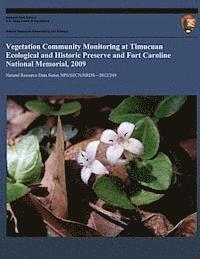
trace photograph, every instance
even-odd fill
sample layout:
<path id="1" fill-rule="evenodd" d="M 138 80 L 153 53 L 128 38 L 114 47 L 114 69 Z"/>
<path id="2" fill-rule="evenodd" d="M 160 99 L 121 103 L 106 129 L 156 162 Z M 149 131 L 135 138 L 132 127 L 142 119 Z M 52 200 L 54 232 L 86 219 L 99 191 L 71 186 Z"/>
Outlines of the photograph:
<path id="1" fill-rule="evenodd" d="M 7 226 L 6 233 L 7 237 L 133 237 L 194 237 L 197 230 L 197 119 L 197 95 L 107 95 L 103 96 L 87 95 L 63 95 L 57 96 L 47 95 L 43 96 L 33 95 L 7 95 L 7 170 L 6 193 Z"/>

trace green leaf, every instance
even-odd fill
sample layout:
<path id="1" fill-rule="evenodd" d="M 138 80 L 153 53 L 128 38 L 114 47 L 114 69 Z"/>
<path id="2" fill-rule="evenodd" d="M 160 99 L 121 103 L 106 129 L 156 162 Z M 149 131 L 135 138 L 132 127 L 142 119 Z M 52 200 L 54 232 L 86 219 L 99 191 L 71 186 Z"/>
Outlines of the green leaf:
<path id="1" fill-rule="evenodd" d="M 67 124 L 63 126 L 64 140 L 67 141 L 68 141 L 76 136 L 78 132 L 77 127 L 76 129 L 73 125 Z M 56 126 L 51 129 L 51 134 L 52 136 L 56 136 L 57 128 Z"/>
<path id="2" fill-rule="evenodd" d="M 15 183 L 16 182 L 14 178 L 12 176 L 8 175 L 7 176 L 7 183 Z"/>
<path id="3" fill-rule="evenodd" d="M 39 126 L 34 128 L 28 132 L 27 136 L 33 135 L 37 137 L 39 142 L 41 142 L 44 137 L 47 136 L 47 138 L 50 134 L 50 131 L 48 127 L 46 126 Z"/>
<path id="4" fill-rule="evenodd" d="M 141 161 L 130 161 L 127 167 L 127 172 L 129 176 L 130 177 L 139 182 L 144 186 L 147 186 L 155 190 L 167 190 L 171 183 L 171 181 L 173 174 L 172 166 L 171 162 L 168 157 L 164 154 L 163 153 L 159 153 L 156 158 L 152 159 L 153 160 Z"/>
<path id="5" fill-rule="evenodd" d="M 148 164 L 145 164 L 144 162 L 132 160 L 132 162 L 131 160 L 127 166 L 127 172 L 130 178 L 131 178 L 137 181 L 138 182 L 143 182 L 148 183 L 152 182 L 155 178 L 152 174 L 152 166 Z"/>
<path id="6" fill-rule="evenodd" d="M 170 160 L 169 159 L 165 154 L 161 153 L 159 153 L 157 157 L 155 159 L 146 161 L 146 162 L 135 162 L 135 163 L 131 161 L 128 166 L 127 170 L 129 177 L 134 179 L 142 184 L 141 189 L 143 185 L 152 189 L 152 192 L 143 190 L 142 190 L 132 194 L 130 198 L 134 205 L 143 205 L 148 204 L 157 200 L 161 198 L 164 194 L 160 194 L 154 193 L 153 190 L 167 190 L 169 187 L 171 183 L 173 175 L 172 165 Z M 143 163 L 143 167 L 142 164 Z"/>
<path id="7" fill-rule="evenodd" d="M 114 176 L 103 176 L 100 178 L 94 183 L 93 188 L 93 189 L 99 198 L 103 200 L 107 203 L 111 205 L 119 207 L 125 209 L 133 209 L 134 207 L 131 203 L 127 196 L 126 192 L 124 190 L 124 185 L 122 181 L 118 177 Z"/>
<path id="8" fill-rule="evenodd" d="M 19 183 L 32 183 L 38 180 L 40 176 L 42 163 L 38 140 L 35 136 L 27 136 L 21 141 L 15 145 L 7 148 L 7 161 L 8 173 Z"/>
<path id="9" fill-rule="evenodd" d="M 137 122 L 147 116 L 143 114 L 136 113 L 134 114 L 129 114 L 115 115 L 115 114 L 109 117 L 109 118 L 112 122 L 119 123 L 125 122 L 124 121 L 133 123 L 133 124 L 137 123 Z"/>
<path id="10" fill-rule="evenodd" d="M 130 199 L 133 204 L 137 206 L 150 204 L 150 203 L 154 202 L 158 200 L 162 197 L 163 197 L 163 194 L 159 194 L 155 193 L 142 190 L 138 192 L 133 195 Z"/>
<path id="11" fill-rule="evenodd" d="M 34 112 L 37 112 L 44 115 L 48 116 L 52 114 L 53 110 L 51 106 L 45 102 L 44 101 L 36 100 L 31 100 L 33 101 L 29 101 L 25 103 L 26 108 Z"/>
<path id="12" fill-rule="evenodd" d="M 75 101 L 73 102 L 71 102 L 62 104 L 61 108 L 59 108 L 61 109 L 57 111 L 53 111 L 52 115 L 58 115 L 62 116 L 63 115 L 67 115 L 72 114 L 80 110 L 81 108 L 81 106 L 79 102 Z"/>
<path id="13" fill-rule="evenodd" d="M 185 102 L 187 98 L 186 96 L 167 96 L 169 97 L 165 97 L 165 99 L 161 102 L 160 103 L 157 108 L 155 112 L 155 116 L 158 118 L 162 118 L 171 116 L 172 115 L 178 111 L 182 106 Z"/>
<path id="14" fill-rule="evenodd" d="M 148 160 L 146 159 L 150 159 L 154 156 L 155 156 L 158 150 L 159 146 L 160 138 L 158 130 L 154 123 L 149 117 L 145 117 L 145 118 L 141 120 L 136 123 L 135 128 L 133 132 L 132 137 L 133 137 L 140 140 L 143 143 L 144 147 L 144 153 L 142 154 L 142 158 Z"/>
<path id="15" fill-rule="evenodd" d="M 14 201 L 26 195 L 29 191 L 28 187 L 23 184 L 19 183 L 13 183 L 7 182 L 7 193 L 6 202 L 9 203 Z"/>
<path id="16" fill-rule="evenodd" d="M 122 115 L 126 115 L 130 114 L 135 116 L 133 117 L 126 117 L 132 120 L 128 122 L 136 123 L 138 119 L 140 119 L 142 118 L 134 115 L 136 114 L 140 114 L 144 116 L 145 115 L 150 115 L 154 112 L 155 108 L 160 100 L 163 98 L 159 96 L 132 96 L 123 100 L 110 114 L 109 118 L 111 121 L 119 123 L 122 122 L 119 118 L 119 121 L 117 118 Z"/>
<path id="17" fill-rule="evenodd" d="M 152 166 L 152 170 L 151 173 L 154 178 L 154 180 L 147 184 L 145 183 L 142 184 L 145 185 L 146 185 L 151 188 L 157 190 L 167 190 L 169 187 L 170 186 L 173 174 L 172 166 L 171 162 L 168 157 L 164 154 L 163 153 L 159 153 L 155 159 L 147 161 L 147 163 L 145 164 Z"/>
<path id="18" fill-rule="evenodd" d="M 80 110 L 81 108 L 81 107 L 80 103 L 76 101 L 62 104 L 60 108 L 61 109 L 57 111 L 53 109 L 53 106 L 51 106 L 45 102 L 43 101 L 36 100 L 32 100 L 25 103 L 26 108 L 27 108 L 32 111 L 37 112 L 44 115 L 48 116 L 55 115 L 68 115 L 76 112 Z"/>

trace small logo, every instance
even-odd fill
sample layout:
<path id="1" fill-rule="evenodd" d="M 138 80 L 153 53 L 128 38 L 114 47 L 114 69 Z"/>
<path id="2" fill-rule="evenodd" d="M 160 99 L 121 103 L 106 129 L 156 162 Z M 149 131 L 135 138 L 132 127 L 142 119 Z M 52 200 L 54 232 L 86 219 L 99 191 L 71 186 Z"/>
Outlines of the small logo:
<path id="1" fill-rule="evenodd" d="M 182 17 L 181 18 L 181 23 L 182 27 L 186 34 L 190 34 L 193 31 L 197 24 L 196 18 L 194 16 L 190 15 L 186 15 Z"/>

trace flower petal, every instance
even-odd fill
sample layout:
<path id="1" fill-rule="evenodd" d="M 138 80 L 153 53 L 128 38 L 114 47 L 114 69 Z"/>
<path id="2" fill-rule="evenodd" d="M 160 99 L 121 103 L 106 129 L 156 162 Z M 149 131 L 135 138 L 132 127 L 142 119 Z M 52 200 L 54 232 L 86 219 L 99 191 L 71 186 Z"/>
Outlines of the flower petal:
<path id="1" fill-rule="evenodd" d="M 107 149 L 106 156 L 106 157 L 109 163 L 114 164 L 116 164 L 118 160 L 121 156 L 123 153 L 124 149 L 121 145 L 117 144 L 111 146 Z"/>
<path id="2" fill-rule="evenodd" d="M 141 155 L 142 154 L 144 150 L 144 146 L 143 145 L 139 140 L 132 138 L 128 139 L 124 144 L 124 146 L 125 150 L 126 150 L 132 153 L 137 155 Z"/>
<path id="3" fill-rule="evenodd" d="M 93 173 L 101 175 L 110 173 L 108 171 L 104 166 L 99 160 L 94 160 L 91 165 L 90 168 L 91 169 Z"/>
<path id="4" fill-rule="evenodd" d="M 104 131 L 103 132 L 100 139 L 103 143 L 110 144 L 114 144 L 116 142 L 117 138 L 117 133 L 114 131 L 110 129 L 108 129 Z"/>
<path id="5" fill-rule="evenodd" d="M 89 158 L 89 160 L 94 160 L 96 156 L 97 151 L 100 141 L 93 141 L 89 143 L 86 148 L 86 152 Z"/>
<path id="6" fill-rule="evenodd" d="M 134 129 L 135 125 L 132 123 L 128 122 L 124 122 L 120 124 L 117 130 L 117 131 L 119 135 L 120 136 L 127 139 L 130 137 Z"/>
<path id="7" fill-rule="evenodd" d="M 92 173 L 92 170 L 91 169 L 87 167 L 83 167 L 81 171 L 81 177 L 82 181 L 86 184 L 88 184 L 88 181 Z"/>
<path id="8" fill-rule="evenodd" d="M 84 151 L 80 151 L 77 158 L 77 162 L 82 166 L 86 166 L 89 162 L 89 158 L 86 152 Z"/>

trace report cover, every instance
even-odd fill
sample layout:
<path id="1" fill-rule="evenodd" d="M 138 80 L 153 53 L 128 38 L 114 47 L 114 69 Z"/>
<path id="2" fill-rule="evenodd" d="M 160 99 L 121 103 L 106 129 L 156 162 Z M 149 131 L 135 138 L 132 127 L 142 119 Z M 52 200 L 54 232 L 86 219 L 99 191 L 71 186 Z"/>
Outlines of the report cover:
<path id="1" fill-rule="evenodd" d="M 111 1 L 106 3 L 75 3 L 53 2 L 11 1 L 3 4 L 1 26 L 2 38 L 1 53 L 4 57 L 1 64 L 1 213 L 1 257 L 41 258 L 199 258 L 197 244 L 199 236 L 197 228 L 198 206 L 198 183 L 197 150 L 198 128 L 199 62 L 198 58 L 199 40 L 199 15 L 197 1 L 175 1 L 166 5 L 153 0 L 152 5 L 144 2 L 134 5 L 128 1 L 117 4 Z"/>

